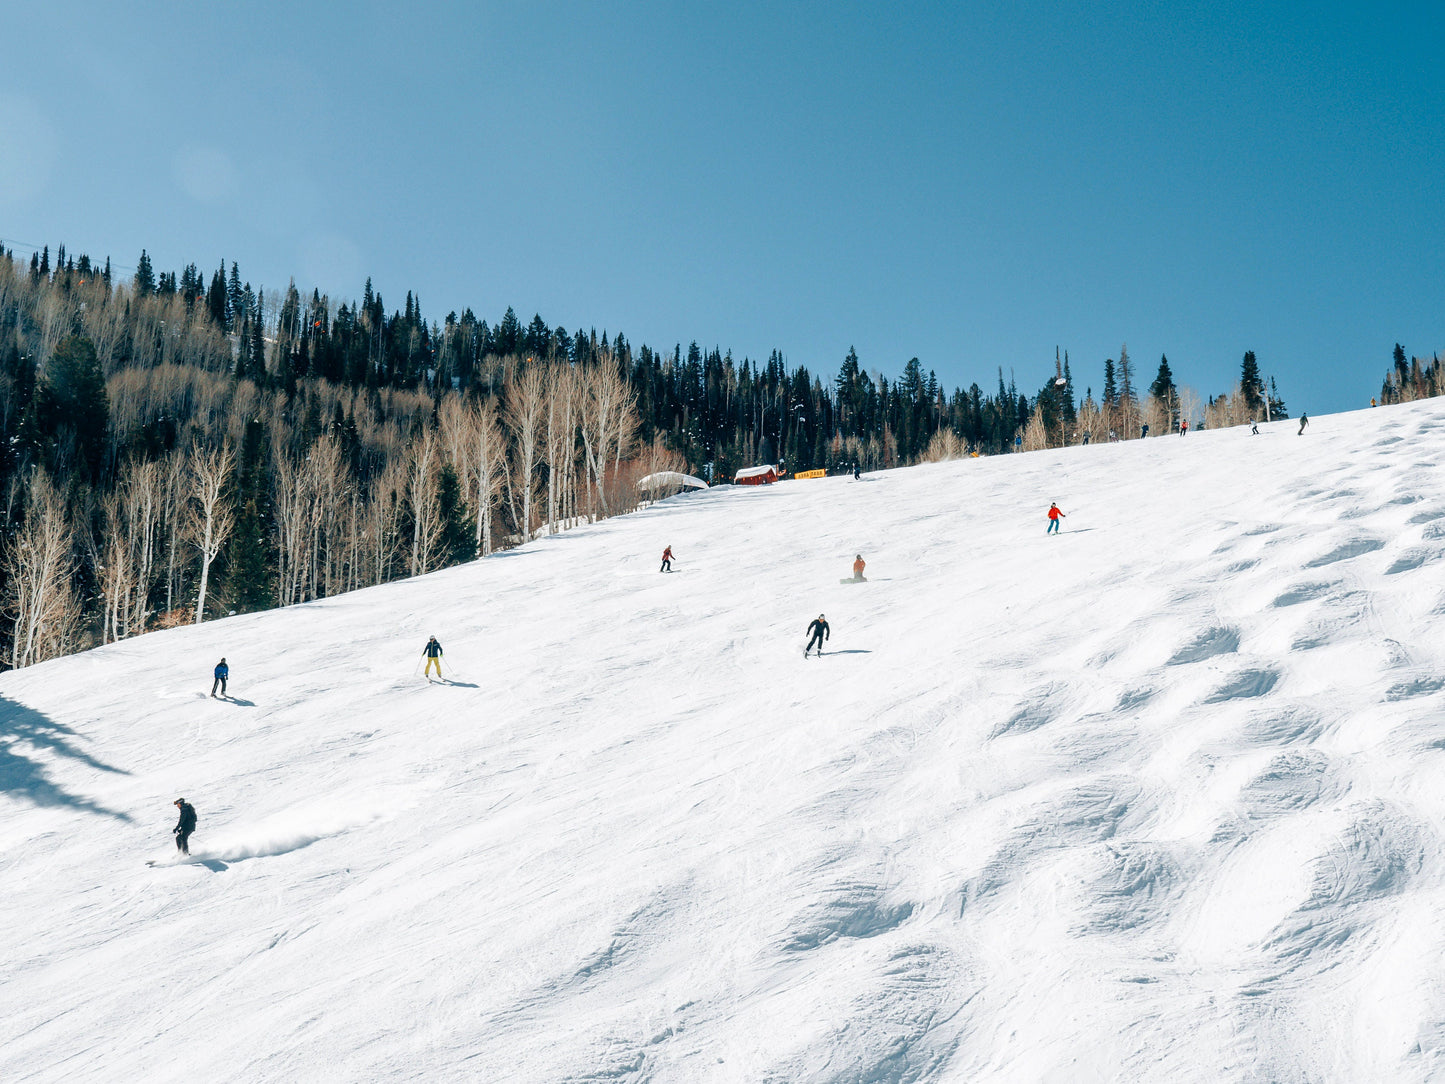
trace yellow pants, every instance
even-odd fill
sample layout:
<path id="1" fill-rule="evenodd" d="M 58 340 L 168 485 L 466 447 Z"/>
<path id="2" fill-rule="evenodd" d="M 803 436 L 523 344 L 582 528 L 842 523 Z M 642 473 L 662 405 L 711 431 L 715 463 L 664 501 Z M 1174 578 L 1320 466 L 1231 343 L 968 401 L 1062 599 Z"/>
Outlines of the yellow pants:
<path id="1" fill-rule="evenodd" d="M 442 676 L 439 657 L 428 657 L 425 670 L 424 675 L 429 677 L 434 664 L 435 666 L 438 679 Z"/>

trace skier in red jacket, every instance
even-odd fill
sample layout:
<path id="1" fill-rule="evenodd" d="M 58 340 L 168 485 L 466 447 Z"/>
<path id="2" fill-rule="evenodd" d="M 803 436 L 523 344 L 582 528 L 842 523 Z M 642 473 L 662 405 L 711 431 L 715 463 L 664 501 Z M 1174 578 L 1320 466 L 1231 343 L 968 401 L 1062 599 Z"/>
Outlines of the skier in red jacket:
<path id="1" fill-rule="evenodd" d="M 1058 533 L 1060 526 L 1060 519 L 1066 516 L 1058 507 L 1056 503 L 1052 503 L 1048 512 L 1049 525 L 1045 534 Z"/>
<path id="2" fill-rule="evenodd" d="M 671 572 L 671 563 L 673 559 L 672 551 L 670 545 L 666 547 L 662 557 L 662 564 L 659 572 Z"/>

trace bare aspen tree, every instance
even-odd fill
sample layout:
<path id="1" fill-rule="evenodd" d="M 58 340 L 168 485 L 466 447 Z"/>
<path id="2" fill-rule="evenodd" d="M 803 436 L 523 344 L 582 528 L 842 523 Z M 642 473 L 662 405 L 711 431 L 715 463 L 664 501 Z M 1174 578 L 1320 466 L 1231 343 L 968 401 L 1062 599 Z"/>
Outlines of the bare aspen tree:
<path id="1" fill-rule="evenodd" d="M 505 476 L 507 453 L 505 435 L 498 420 L 496 402 L 492 397 L 472 409 L 471 427 L 474 455 L 471 460 L 475 468 L 474 483 L 476 518 L 476 539 L 479 552 L 485 557 L 493 551 L 493 510 Z"/>
<path id="2" fill-rule="evenodd" d="M 102 644 L 124 637 L 122 615 L 131 594 L 131 580 L 132 568 L 129 558 L 122 497 L 118 491 L 105 496 L 102 503 L 102 540 L 95 553 L 94 563 L 103 604 Z"/>
<path id="3" fill-rule="evenodd" d="M 3 558 L 6 572 L 4 615 L 12 630 L 11 665 L 17 669 L 63 655 L 78 648 L 82 616 L 81 601 L 73 580 L 76 564 L 73 529 L 65 502 L 45 474 L 36 471 L 29 485 L 29 501 L 25 522 L 4 548 Z"/>
<path id="4" fill-rule="evenodd" d="M 521 492 L 522 509 L 518 524 L 524 541 L 531 538 L 534 481 L 547 397 L 545 374 L 538 365 L 523 366 L 507 386 L 505 419 L 512 436 L 514 457 L 513 486 Z"/>
<path id="5" fill-rule="evenodd" d="M 389 463 L 383 471 L 373 480 L 363 516 L 363 549 L 372 584 L 384 583 L 391 579 L 394 565 L 400 550 L 400 540 L 398 536 L 402 505 L 407 486 L 408 464 L 398 458 Z"/>
<path id="6" fill-rule="evenodd" d="M 151 614 L 150 599 L 156 584 L 160 536 L 163 525 L 165 476 L 160 464 L 152 461 L 143 463 L 127 462 L 113 491 L 102 502 L 104 537 L 96 553 L 97 572 L 104 603 L 103 642 L 142 633 Z"/>
<path id="7" fill-rule="evenodd" d="M 607 495 L 608 464 L 611 459 L 611 473 L 615 476 L 624 455 L 630 454 L 639 425 L 631 392 L 611 362 L 602 362 L 586 370 L 584 400 L 580 425 L 586 458 L 603 516 L 612 515 L 614 510 Z"/>
<path id="8" fill-rule="evenodd" d="M 438 437 L 432 429 L 425 429 L 413 445 L 407 483 L 407 503 L 413 519 L 413 532 L 409 571 L 412 576 L 422 575 L 429 571 L 443 527 L 440 507 L 437 499 L 439 458 Z"/>
<path id="9" fill-rule="evenodd" d="M 165 610 L 169 612 L 175 609 L 175 599 L 180 593 L 183 568 L 177 557 L 185 525 L 184 509 L 187 496 L 187 457 L 180 448 L 176 448 L 161 462 L 162 486 L 162 511 L 165 524 L 167 555 Z"/>
<path id="10" fill-rule="evenodd" d="M 328 433 L 315 442 L 305 460 L 306 488 L 309 500 L 308 523 L 310 531 L 308 564 L 310 577 L 309 596 L 315 598 L 331 593 L 331 550 L 341 534 L 338 521 L 349 486 L 348 467 L 340 440 Z"/>
<path id="11" fill-rule="evenodd" d="M 548 469 L 547 492 L 547 528 L 549 535 L 559 530 L 558 519 L 565 501 L 565 488 L 570 476 L 575 454 L 574 400 L 577 394 L 577 381 L 569 364 L 562 363 L 548 366 L 545 372 L 548 392 L 547 398 L 544 454 Z"/>
<path id="12" fill-rule="evenodd" d="M 191 503 L 188 534 L 200 557 L 199 584 L 194 623 L 203 622 L 209 579 L 209 568 L 234 528 L 234 517 L 228 504 L 223 501 L 223 494 L 234 465 L 234 455 L 229 445 L 223 444 L 219 449 L 193 450 L 189 465 Z"/>
<path id="13" fill-rule="evenodd" d="M 273 480 L 273 515 L 278 557 L 278 602 L 282 607 L 301 601 L 307 576 L 306 562 L 309 555 L 309 516 L 311 505 L 309 497 L 307 472 L 288 453 L 276 456 Z"/>

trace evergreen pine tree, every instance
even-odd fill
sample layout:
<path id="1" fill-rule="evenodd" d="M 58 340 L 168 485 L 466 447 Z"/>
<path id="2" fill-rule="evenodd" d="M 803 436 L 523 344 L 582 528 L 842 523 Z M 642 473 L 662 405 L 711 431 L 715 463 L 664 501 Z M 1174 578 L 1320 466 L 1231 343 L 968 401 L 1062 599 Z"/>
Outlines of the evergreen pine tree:
<path id="1" fill-rule="evenodd" d="M 1149 387 L 1149 395 L 1162 402 L 1172 403 L 1177 395 L 1177 390 L 1172 377 L 1172 372 L 1167 359 L 1167 355 L 1161 355 L 1161 361 L 1156 377 Z"/>
<path id="2" fill-rule="evenodd" d="M 255 498 L 246 501 L 238 511 L 234 531 L 226 550 L 227 558 L 225 574 L 222 579 L 224 595 L 236 612 L 250 612 L 269 608 L 276 603 L 269 562 L 269 547 L 264 523 Z"/>
<path id="3" fill-rule="evenodd" d="M 1119 383 L 1118 394 L 1119 402 L 1125 405 L 1132 404 L 1135 400 L 1136 396 L 1132 380 L 1132 364 L 1127 352 L 1127 345 L 1122 345 L 1116 368 Z"/>
<path id="4" fill-rule="evenodd" d="M 144 297 L 154 292 L 156 287 L 156 280 L 151 261 L 144 248 L 138 261 L 134 282 L 135 290 L 139 296 Z"/>
<path id="5" fill-rule="evenodd" d="M 1264 386 L 1254 352 L 1246 351 L 1243 357 L 1240 385 L 1242 394 L 1249 410 L 1257 414 L 1264 409 Z"/>
<path id="6" fill-rule="evenodd" d="M 106 384 L 93 343 L 87 337 L 72 335 L 60 342 L 46 367 L 36 394 L 36 418 L 42 440 L 50 443 L 73 438 L 78 456 L 88 467 L 92 478 L 98 477 L 105 449 L 109 415 Z"/>
<path id="7" fill-rule="evenodd" d="M 1273 377 L 1269 382 L 1269 407 L 1270 417 L 1275 420 L 1290 418 L 1285 403 L 1279 395 Z"/>
<path id="8" fill-rule="evenodd" d="M 245 297 L 241 282 L 237 263 L 233 261 L 231 265 L 227 287 L 227 320 L 229 329 L 236 330 L 245 314 Z"/>
<path id="9" fill-rule="evenodd" d="M 472 560 L 476 555 L 475 533 L 470 526 L 467 506 L 462 497 L 460 484 L 454 469 L 450 463 L 445 463 L 439 473 L 437 497 L 442 523 L 440 546 L 443 564 L 454 564 Z"/>
<path id="10" fill-rule="evenodd" d="M 1118 401 L 1118 393 L 1115 372 L 1115 364 L 1113 359 L 1107 359 L 1105 365 L 1105 372 L 1102 396 L 1104 404 L 1117 405 Z"/>
<path id="11" fill-rule="evenodd" d="M 224 260 L 222 262 L 222 268 L 213 274 L 210 286 L 207 295 L 207 307 L 212 318 L 222 330 L 226 330 L 228 326 L 228 314 L 227 293 L 225 285 Z"/>

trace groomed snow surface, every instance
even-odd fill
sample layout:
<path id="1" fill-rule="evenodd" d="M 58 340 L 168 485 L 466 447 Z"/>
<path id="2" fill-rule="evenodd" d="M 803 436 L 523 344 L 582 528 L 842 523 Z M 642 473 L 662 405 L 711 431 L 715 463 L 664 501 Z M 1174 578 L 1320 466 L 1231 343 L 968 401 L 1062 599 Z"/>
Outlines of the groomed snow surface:
<path id="1" fill-rule="evenodd" d="M 15 1081 L 1420 1081 L 1445 1078 L 1445 854 L 1445 564 L 1445 401 L 1270 425 L 952 463 L 871 475 L 697 493 L 443 573 L 311 604 L 160 633 L 0 677 L 0 1076 Z M 172 863 L 173 798 L 185 795 L 200 813 L 191 864 Z M 451 685 L 427 685 L 417 669 L 428 634 L 443 642 Z M 804 628 L 821 610 L 833 627 L 825 657 L 803 659 Z M 225 655 L 234 701 L 209 700 L 210 670 Z M 1051 499 L 1068 514 L 1060 537 L 1044 535 Z M 842 585 L 860 551 L 870 582 Z M 658 574 L 659 553 L 671 544 L 677 572 Z"/>

